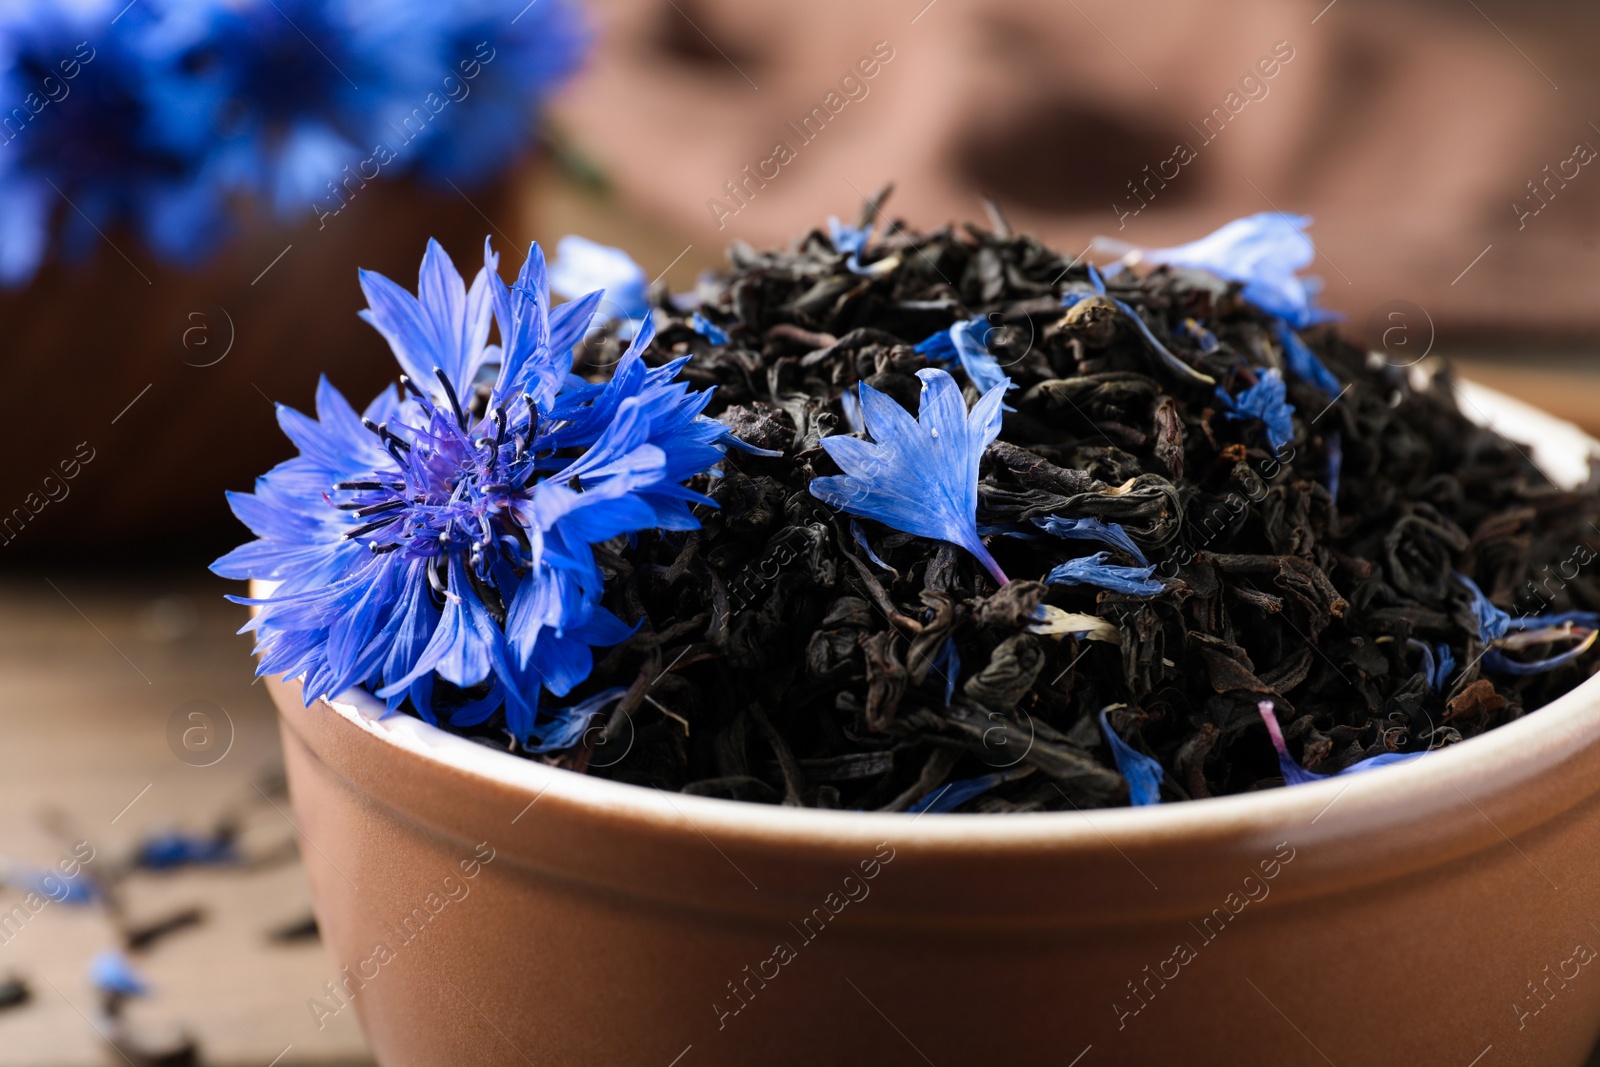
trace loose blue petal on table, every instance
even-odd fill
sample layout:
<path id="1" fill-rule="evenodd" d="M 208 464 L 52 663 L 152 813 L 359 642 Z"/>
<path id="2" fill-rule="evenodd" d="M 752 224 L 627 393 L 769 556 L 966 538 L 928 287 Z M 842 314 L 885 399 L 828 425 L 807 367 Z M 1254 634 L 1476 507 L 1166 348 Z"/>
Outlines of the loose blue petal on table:
<path id="1" fill-rule="evenodd" d="M 999 434 L 1005 381 L 982 396 L 967 413 L 959 386 L 947 372 L 928 367 L 916 373 L 923 383 L 919 415 L 914 419 L 897 401 L 863 382 L 859 387 L 863 417 L 871 442 L 840 434 L 823 438 L 820 443 L 844 474 L 813 479 L 809 488 L 813 496 L 849 514 L 874 520 L 916 536 L 953 543 L 969 551 L 1001 585 L 1008 581 L 978 535 L 976 521 L 978 472 L 982 453 Z"/>
<path id="2" fill-rule="evenodd" d="M 7 885 L 26 893 L 35 893 L 54 902 L 75 906 L 86 906 L 98 899 L 99 893 L 93 881 L 81 876 L 66 876 L 54 870 L 17 866 L 7 868 L 0 880 L 0 884 Z"/>
<path id="3" fill-rule="evenodd" d="M 729 335 L 723 329 L 712 322 L 700 312 L 696 311 L 692 316 L 690 321 L 692 329 L 715 345 L 725 345 L 729 343 Z"/>
<path id="4" fill-rule="evenodd" d="M 1033 522 L 1055 537 L 1097 541 L 1121 550 L 1136 560 L 1140 566 L 1149 566 L 1149 562 L 1140 548 L 1125 531 L 1121 525 L 1116 523 L 1104 523 L 1091 517 L 1071 518 L 1056 516 L 1034 517 Z"/>
<path id="5" fill-rule="evenodd" d="M 144 997 L 151 991 L 147 980 L 136 971 L 123 953 L 116 950 L 103 950 L 91 959 L 88 971 L 89 980 L 100 992 L 131 997 Z"/>
<path id="6" fill-rule="evenodd" d="M 1110 725 L 1108 715 L 1110 707 L 1099 712 L 1099 723 L 1112 749 L 1113 756 L 1118 769 L 1128 783 L 1131 805 L 1136 806 L 1160 804 L 1160 785 L 1164 771 L 1159 761 L 1138 751 L 1124 741 Z"/>
<path id="7" fill-rule="evenodd" d="M 1294 429 L 1292 417 L 1295 407 L 1287 402 L 1287 386 L 1281 374 L 1276 368 L 1257 368 L 1258 381 L 1232 397 L 1219 385 L 1215 393 L 1225 406 L 1229 420 L 1256 419 L 1265 427 L 1268 440 L 1274 451 L 1279 451 L 1293 439 Z"/>
<path id="8" fill-rule="evenodd" d="M 150 870 L 168 870 L 191 865 L 226 865 L 238 862 L 240 858 L 233 839 L 222 835 L 199 835 L 170 831 L 151 835 L 139 844 L 134 855 L 135 866 Z"/>
<path id="9" fill-rule="evenodd" d="M 1044 579 L 1046 583 L 1068 585 L 1081 584 L 1092 585 L 1129 595 L 1146 596 L 1162 593 L 1166 587 L 1163 581 L 1153 578 L 1155 566 L 1133 567 L 1108 564 L 1110 553 L 1102 551 L 1089 556 L 1068 561 L 1055 567 Z"/>

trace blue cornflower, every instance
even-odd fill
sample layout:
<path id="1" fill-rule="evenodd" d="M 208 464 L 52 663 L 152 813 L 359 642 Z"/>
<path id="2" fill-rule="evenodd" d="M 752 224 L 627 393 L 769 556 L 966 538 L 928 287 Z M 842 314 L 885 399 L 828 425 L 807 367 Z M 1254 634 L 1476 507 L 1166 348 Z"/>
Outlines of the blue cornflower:
<path id="1" fill-rule="evenodd" d="M 142 997 L 148 995 L 150 988 L 148 980 L 135 969 L 124 954 L 112 948 L 100 952 L 93 957 L 88 968 L 88 977 L 94 987 L 104 993 L 128 997 Z"/>
<path id="2" fill-rule="evenodd" d="M 1281 319 L 1274 322 L 1274 331 L 1283 349 L 1286 367 L 1299 379 L 1311 383 L 1328 397 L 1337 397 L 1344 389 L 1337 377 L 1333 375 L 1289 325 Z"/>
<path id="3" fill-rule="evenodd" d="M 602 245 L 577 235 L 562 237 L 557 247 L 557 258 L 549 267 L 549 287 L 559 295 L 571 299 L 599 290 L 603 295 L 598 313 L 602 318 L 622 322 L 621 334 L 626 338 L 631 337 L 639 321 L 650 317 L 648 294 L 649 282 L 643 269 L 622 249 Z"/>
<path id="4" fill-rule="evenodd" d="M 1089 264 L 1088 271 L 1093 288 L 1092 292 L 1071 289 L 1061 295 L 1062 307 L 1070 308 L 1086 297 L 1097 295 L 1108 299 L 1131 320 L 1143 338 L 1170 368 L 1187 377 L 1206 384 L 1215 384 L 1215 379 L 1187 364 L 1165 347 L 1135 309 L 1120 299 L 1110 297 L 1102 277 L 1094 265 Z"/>
<path id="5" fill-rule="evenodd" d="M 709 341 L 715 345 L 728 345 L 730 338 L 726 331 L 714 323 L 700 312 L 696 311 L 692 316 L 690 322 L 691 328 Z"/>
<path id="6" fill-rule="evenodd" d="M 437 242 L 429 242 L 416 297 L 381 275 L 361 273 L 369 307 L 362 315 L 387 338 L 402 369 L 404 393 L 386 389 L 360 416 L 324 379 L 318 390 L 316 419 L 280 406 L 279 422 L 301 452 L 258 481 L 254 494 L 229 494 L 235 513 L 260 536 L 212 565 L 221 576 L 281 581 L 271 596 L 257 602 L 258 672 L 303 678 L 307 702 L 364 684 L 396 709 L 408 698 L 420 716 L 437 722 L 436 698 L 455 726 L 484 722 L 504 704 L 508 729 L 526 745 L 547 731 L 537 720 L 541 689 L 565 697 L 592 669 L 592 647 L 616 644 L 632 631 L 600 603 L 604 583 L 590 546 L 637 530 L 698 528 L 691 506 L 713 502 L 682 484 L 715 464 L 732 440 L 726 428 L 700 414 L 711 396 L 675 381 L 686 359 L 649 369 L 641 357 L 655 333 L 648 317 L 609 381 L 592 385 L 572 375 L 572 352 L 601 300 L 599 292 L 551 309 L 543 253 L 535 243 L 513 287 L 503 284 L 486 241 L 484 265 L 469 288 Z M 487 343 L 492 324 L 500 343 Z"/>
<path id="7" fill-rule="evenodd" d="M 421 0 L 385 0 L 414 12 L 433 35 L 431 83 L 427 88 L 452 101 L 418 141 L 418 168 L 424 177 L 441 183 L 478 184 L 503 171 L 535 142 L 537 105 L 553 97 L 582 67 L 593 39 L 584 17 L 584 6 L 575 0 L 451 0 L 446 4 Z M 423 100 L 404 100 L 402 117 L 387 120 L 403 124 Z M 363 11 L 371 0 L 345 0 Z M 383 17 L 368 15 L 368 21 L 376 27 Z"/>
<path id="8" fill-rule="evenodd" d="M 1314 296 L 1320 289 L 1320 279 L 1299 276 L 1315 259 L 1315 248 L 1305 229 L 1312 223 L 1309 217 L 1277 212 L 1266 212 L 1231 221 L 1213 233 L 1188 244 L 1168 248 L 1146 249 L 1103 238 L 1096 241 L 1098 247 L 1125 253 L 1132 260 L 1206 271 L 1222 279 L 1243 284 L 1242 296 L 1257 307 L 1300 328 L 1337 317 L 1314 306 Z"/>
<path id="9" fill-rule="evenodd" d="M 1267 729 L 1277 755 L 1281 775 L 1286 785 L 1306 784 L 1334 776 L 1356 773 L 1387 765 L 1408 762 L 1422 757 L 1427 752 L 1411 753 L 1385 753 L 1361 760 L 1330 775 L 1309 772 L 1290 756 L 1275 714 L 1274 701 L 1264 700 L 1257 703 L 1258 711 Z"/>
<path id="10" fill-rule="evenodd" d="M 1130 595 L 1147 596 L 1159 594 L 1165 590 L 1165 582 L 1153 577 L 1155 566 L 1133 567 L 1109 564 L 1110 553 L 1102 551 L 1089 556 L 1067 561 L 1051 570 L 1044 580 L 1047 584 L 1087 584 Z"/>
<path id="11" fill-rule="evenodd" d="M 988 351 L 987 344 L 994 328 L 983 317 L 978 317 L 959 321 L 946 330 L 932 335 L 915 346 L 915 350 L 933 361 L 944 362 L 957 360 L 976 389 L 985 393 L 1004 382 L 1008 388 L 1014 388 L 995 357 Z"/>
<path id="12" fill-rule="evenodd" d="M 1264 425 L 1269 443 L 1275 452 L 1280 450 L 1293 439 L 1294 431 L 1292 417 L 1295 407 L 1287 402 L 1287 387 L 1280 371 L 1275 368 L 1257 368 L 1258 382 L 1243 390 L 1236 396 L 1230 396 L 1220 385 L 1216 390 L 1216 395 L 1227 408 L 1227 417 L 1231 420 L 1256 419 Z"/>
<path id="13" fill-rule="evenodd" d="M 1485 667 L 1494 672 L 1521 675 L 1541 673 L 1560 667 L 1588 651 L 1600 636 L 1600 612 L 1574 611 L 1532 616 L 1512 616 L 1492 604 L 1472 580 L 1458 572 L 1453 575 L 1466 587 L 1479 628 L 1479 638 L 1487 650 L 1482 657 Z M 1514 650 L 1541 644 L 1575 638 L 1578 643 L 1566 651 L 1544 659 L 1529 661 L 1514 660 L 1504 655 L 1503 650 Z"/>
<path id="14" fill-rule="evenodd" d="M 812 479 L 810 490 L 815 497 L 852 515 L 869 518 L 915 536 L 950 542 L 968 550 L 1002 586 L 1008 580 L 978 535 L 976 521 L 978 469 L 982 453 L 998 435 L 1001 425 L 1001 399 L 1009 381 L 1004 381 L 985 392 L 968 413 L 959 386 L 947 372 L 930 368 L 916 372 L 923 382 L 919 415 L 914 419 L 895 400 L 862 381 L 859 387 L 862 414 L 871 442 L 837 434 L 820 442 L 844 475 Z"/>
<path id="15" fill-rule="evenodd" d="M 531 141 L 530 111 L 578 68 L 589 41 L 575 3 L 551 0 L 526 8 L 516 0 L 466 0 L 448 5 L 412 0 L 82 0 L 19 0 L 0 11 L 0 91 L 10 108 L 0 160 L 0 285 L 29 279 L 55 243 L 69 259 L 84 253 L 106 231 L 128 226 L 162 261 L 190 265 L 213 250 L 230 233 L 230 200 L 261 199 L 281 218 L 312 212 L 325 222 L 371 181 L 415 170 L 442 183 L 478 183 L 513 160 Z"/>
<path id="16" fill-rule="evenodd" d="M 192 865 L 228 865 L 238 862 L 240 858 L 233 838 L 226 834 L 196 835 L 170 831 L 152 835 L 139 844 L 133 858 L 135 865 L 148 870 L 169 870 Z"/>
<path id="17" fill-rule="evenodd" d="M 1054 536 L 1073 539 L 1098 541 L 1121 550 L 1137 561 L 1142 566 L 1149 566 L 1149 561 L 1139 547 L 1118 523 L 1104 523 L 1091 517 L 1071 518 L 1056 516 L 1036 517 L 1033 522 Z"/>
<path id="18" fill-rule="evenodd" d="M 187 262 L 206 249 L 225 223 L 225 190 L 187 160 L 171 136 L 181 117 L 153 106 L 149 91 L 171 59 L 153 35 L 153 9 L 143 4 L 118 14 L 123 4 L 108 0 L 63 4 L 33 0 L 0 8 L 0 90 L 7 110 L 0 143 L 0 284 L 15 285 L 29 281 L 55 243 L 67 259 L 82 258 L 101 239 L 100 232 L 127 226 L 166 258 Z"/>
<path id="19" fill-rule="evenodd" d="M 1100 710 L 1099 723 L 1112 749 L 1113 757 L 1119 771 L 1128 783 L 1131 804 L 1136 807 L 1161 803 L 1159 790 L 1164 771 L 1159 761 L 1138 751 L 1121 739 L 1109 723 L 1108 715 L 1112 707 Z"/>

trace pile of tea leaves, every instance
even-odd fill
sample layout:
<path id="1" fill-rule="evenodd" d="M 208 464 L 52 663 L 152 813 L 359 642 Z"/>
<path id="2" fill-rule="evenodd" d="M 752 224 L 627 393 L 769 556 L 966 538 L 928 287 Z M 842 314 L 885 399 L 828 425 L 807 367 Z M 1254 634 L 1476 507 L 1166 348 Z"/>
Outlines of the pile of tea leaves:
<path id="1" fill-rule="evenodd" d="M 1292 759 L 1311 774 L 1331 774 L 1383 753 L 1428 753 L 1508 722 L 1570 690 L 1596 669 L 1582 630 L 1556 613 L 1600 608 L 1600 583 L 1592 572 L 1600 492 L 1555 488 L 1519 446 L 1463 415 L 1447 367 L 1390 365 L 1320 326 L 1297 333 L 1342 391 L 1307 378 L 1280 323 L 1212 274 L 1164 267 L 1116 271 L 1099 295 L 1088 267 L 1009 229 L 997 212 L 992 225 L 919 233 L 894 224 L 854 258 L 819 229 L 785 252 L 732 247 L 728 275 L 700 282 L 696 317 L 659 289 L 653 364 L 692 354 L 683 377 L 716 393 L 708 412 L 775 457 L 730 452 L 719 474 L 691 484 L 717 501 L 696 532 L 652 532 L 598 546 L 610 608 L 638 630 L 598 656 L 593 675 L 573 697 L 626 688 L 577 748 L 537 758 L 584 773 L 675 791 L 765 803 L 865 810 L 1011 812 L 1127 805 L 1131 794 L 1110 734 L 1160 764 L 1161 803 L 1280 786 L 1285 779 L 1259 705 L 1270 700 Z M 1012 384 L 1001 432 L 981 458 L 977 516 L 987 547 L 1012 581 L 1002 586 L 965 550 L 842 513 L 810 492 L 812 479 L 841 473 L 820 442 L 860 425 L 852 395 L 862 381 L 917 414 L 924 367 L 946 366 L 973 403 L 981 392 L 958 363 L 918 344 L 969 319 L 983 319 L 986 347 Z M 1061 563 L 1098 554 L 1113 567 L 1154 566 L 1139 592 L 1040 581 Z M 1292 420 L 1275 428 L 1224 401 L 1281 374 Z M 1051 518 L 1119 528 L 1138 550 L 1049 532 Z M 1547 618 L 1553 625 L 1492 631 L 1460 573 L 1515 619 Z M 602 335 L 580 350 L 579 370 L 602 379 L 622 346 Z M 487 729 L 461 731 L 504 746 L 506 735 Z"/>

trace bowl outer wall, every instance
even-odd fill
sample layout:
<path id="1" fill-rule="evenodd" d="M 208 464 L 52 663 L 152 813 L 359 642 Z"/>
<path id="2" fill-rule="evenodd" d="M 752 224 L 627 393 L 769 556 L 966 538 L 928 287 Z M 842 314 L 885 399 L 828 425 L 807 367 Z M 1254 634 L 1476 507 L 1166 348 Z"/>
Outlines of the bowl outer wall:
<path id="1" fill-rule="evenodd" d="M 1288 789 L 1150 808 L 1005 816 L 916 816 L 784 809 L 655 791 L 582 776 L 494 752 L 404 716 L 381 718 L 381 707 L 360 693 L 306 709 L 293 683 L 269 682 L 282 713 L 291 777 L 319 914 L 342 963 L 359 959 L 379 925 L 357 885 L 391 884 L 377 896 L 401 914 L 430 879 L 394 882 L 396 861 L 425 857 L 433 879 L 486 840 L 497 852 L 480 886 L 496 885 L 535 929 L 534 899 L 557 927 L 584 929 L 598 941 L 626 927 L 630 969 L 644 971 L 698 944 L 725 958 L 708 971 L 731 981 L 824 902 L 861 863 L 893 850 L 830 948 L 879 981 L 890 959 L 908 981 L 958 961 L 987 986 L 1014 973 L 1090 999 L 1078 1029 L 1123 1051 L 1166 1048 L 1167 1026 L 1130 1024 L 1115 1005 L 1142 1005 L 1126 987 L 1188 939 L 1219 974 L 1255 973 L 1283 1009 L 1303 1020 L 1332 1004 L 1370 1014 L 1377 1003 L 1445 998 L 1429 1016 L 1476 1004 L 1483 1034 L 1379 1025 L 1320 1039 L 1348 1055 L 1424 1040 L 1423 1047 L 1480 1051 L 1499 1029 L 1537 1063 L 1578 1063 L 1600 1022 L 1600 980 L 1563 1002 L 1564 1014 L 1532 1035 L 1512 1005 L 1543 966 L 1566 959 L 1589 918 L 1600 918 L 1594 872 L 1600 826 L 1600 689 L 1593 679 L 1535 714 L 1404 766 Z M 439 1037 L 409 1023 L 400 981 L 380 980 L 354 998 L 384 1063 L 405 1063 Z M 1189 1030 L 1215 1013 L 1199 981 L 1163 997 Z M 458 934 L 468 959 L 517 953 L 495 931 Z M 1317 981 L 1297 992 L 1270 977 L 1293 969 L 1301 951 L 1317 960 Z M 932 1016 L 894 996 L 890 1016 L 936 1030 L 951 1014 L 946 1004 Z M 522 1036 L 545 1051 L 582 1057 L 594 1042 L 552 1043 L 549 1021 Z M 1240 936 L 1211 947 L 1207 917 L 1243 913 Z M 607 1054 L 637 1054 L 651 1030 L 613 1029 Z M 1255 1062 L 1278 1046 L 1260 1035 L 1216 1062 Z M 1532 441 L 1545 417 L 1513 411 L 1504 430 Z M 702 980 L 696 1001 L 736 1004 L 720 980 Z M 461 955 L 448 952 L 434 965 L 472 981 Z M 944 1033 L 943 1047 L 960 1048 L 972 1027 Z M 1472 402 L 1497 412 L 1494 396 L 1475 390 Z M 745 1026 L 745 1033 L 766 1035 L 777 1022 Z"/>

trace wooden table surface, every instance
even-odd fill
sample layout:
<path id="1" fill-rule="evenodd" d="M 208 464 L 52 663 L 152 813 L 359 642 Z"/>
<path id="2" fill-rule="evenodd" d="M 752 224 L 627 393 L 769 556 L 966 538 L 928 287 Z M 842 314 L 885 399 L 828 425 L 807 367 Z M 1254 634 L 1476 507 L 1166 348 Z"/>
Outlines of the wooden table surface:
<path id="1" fill-rule="evenodd" d="M 353 1012 L 339 1014 L 319 1030 L 306 1003 L 335 972 L 316 939 L 276 944 L 268 933 L 309 915 L 307 886 L 290 844 L 296 836 L 282 798 L 272 801 L 257 788 L 281 767 L 275 712 L 262 686 L 253 685 L 249 637 L 235 635 L 245 610 L 222 601 L 227 584 L 206 577 L 118 582 L 48 572 L 0 578 L 0 813 L 0 856 L 48 867 L 78 839 L 90 842 L 96 854 L 88 869 L 106 869 L 149 832 L 163 828 L 204 829 L 230 805 L 245 813 L 244 850 L 250 855 L 289 854 L 290 860 L 255 868 L 193 868 L 162 875 L 138 875 L 126 882 L 125 910 L 134 921 L 153 919 L 192 904 L 206 909 L 204 922 L 163 939 L 133 960 L 155 989 L 128 1010 L 132 1023 L 156 1034 L 183 1030 L 197 1038 L 206 1065 L 370 1064 Z M 116 943 L 113 925 L 101 910 L 51 903 L 15 931 L 0 930 L 0 977 L 21 976 L 33 990 L 30 1003 L 0 1011 L 0 1067 L 98 1067 L 125 1062 L 95 1031 L 98 1001 L 85 976 L 89 958 Z M 220 708 L 234 729 L 231 748 L 211 766 L 193 766 L 176 757 L 168 739 L 168 719 L 195 700 Z M 23 899 L 15 889 L 0 889 L 0 917 Z"/>

